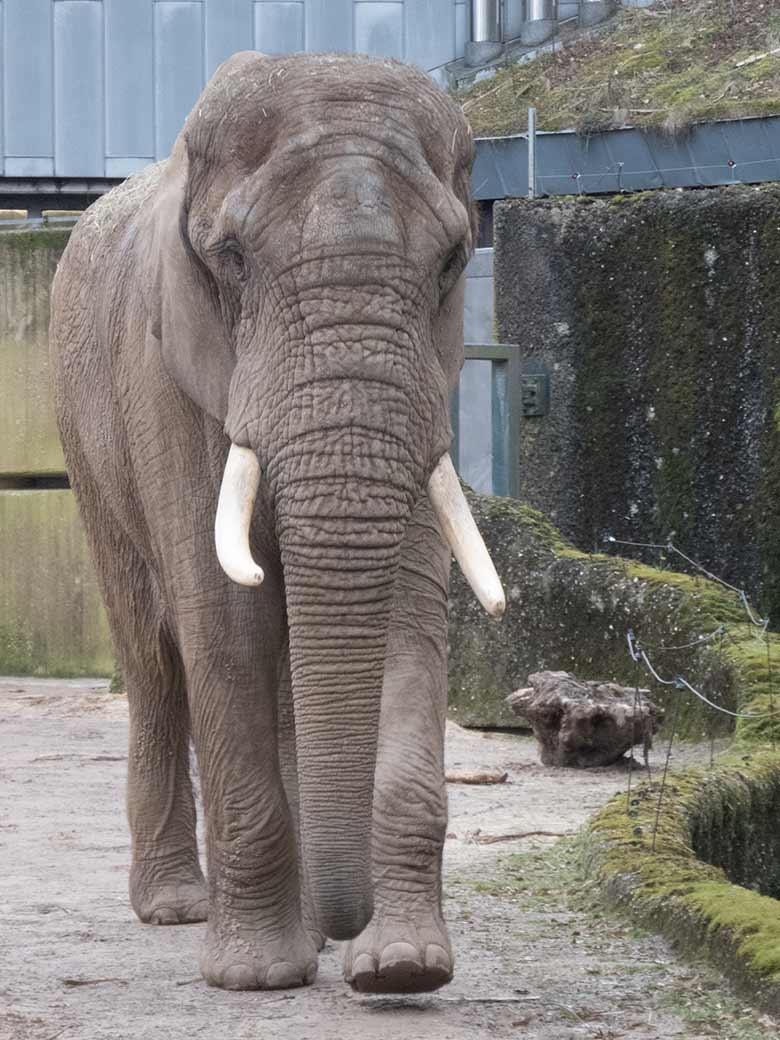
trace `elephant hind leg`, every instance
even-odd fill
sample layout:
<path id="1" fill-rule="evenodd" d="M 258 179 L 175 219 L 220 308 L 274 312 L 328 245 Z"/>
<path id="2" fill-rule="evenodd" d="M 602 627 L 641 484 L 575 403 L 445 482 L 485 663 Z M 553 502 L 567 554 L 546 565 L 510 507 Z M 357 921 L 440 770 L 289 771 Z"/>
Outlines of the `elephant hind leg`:
<path id="1" fill-rule="evenodd" d="M 200 922 L 207 919 L 208 892 L 198 859 L 196 832 L 196 813 L 189 766 L 190 724 L 184 675 L 178 652 L 161 625 L 154 642 L 147 643 L 147 655 L 142 667 L 125 665 L 130 713 L 127 802 L 133 850 L 130 878 L 131 903 L 138 917 L 145 923 L 168 925 Z"/>

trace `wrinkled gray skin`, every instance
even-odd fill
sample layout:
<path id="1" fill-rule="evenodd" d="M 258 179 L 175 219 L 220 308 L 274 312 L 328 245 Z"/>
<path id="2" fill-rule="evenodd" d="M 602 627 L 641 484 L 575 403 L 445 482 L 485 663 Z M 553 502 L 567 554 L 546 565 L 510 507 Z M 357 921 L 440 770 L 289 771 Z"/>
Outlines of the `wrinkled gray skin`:
<path id="1" fill-rule="evenodd" d="M 270 57 L 244 52 L 222 65 L 192 111 L 168 161 L 130 180 L 90 207 L 71 237 L 53 289 L 52 348 L 58 415 L 68 466 L 94 553 L 131 705 L 128 808 L 132 837 L 131 902 L 142 922 L 173 924 L 209 919 L 201 966 L 209 984 L 236 989 L 289 987 L 313 981 L 322 935 L 344 940 L 344 975 L 360 990 L 393 991 L 434 989 L 451 978 L 452 954 L 441 912 L 440 864 L 447 817 L 442 748 L 446 700 L 446 604 L 449 560 L 425 493 L 428 477 L 450 441 L 447 402 L 462 362 L 462 271 L 473 245 L 468 180 L 473 145 L 460 110 L 421 73 L 394 62 L 327 56 Z M 256 451 L 264 475 L 252 522 L 251 546 L 267 577 L 260 588 L 239 587 L 224 576 L 216 558 L 212 528 L 229 441 Z M 206 814 L 208 884 L 198 862 L 187 746 L 196 747 Z"/>

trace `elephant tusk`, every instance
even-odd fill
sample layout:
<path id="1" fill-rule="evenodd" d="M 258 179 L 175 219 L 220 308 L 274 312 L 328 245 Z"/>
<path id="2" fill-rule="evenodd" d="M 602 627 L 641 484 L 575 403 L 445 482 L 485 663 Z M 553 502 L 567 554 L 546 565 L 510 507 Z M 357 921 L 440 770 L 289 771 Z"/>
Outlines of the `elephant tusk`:
<path id="1" fill-rule="evenodd" d="M 431 476 L 428 485 L 428 494 L 441 527 L 443 535 L 469 584 L 487 613 L 497 619 L 501 618 L 505 610 L 506 602 L 503 588 L 492 561 L 472 515 L 448 452 L 442 456 Z"/>
<path id="2" fill-rule="evenodd" d="M 241 585 L 258 586 L 263 582 L 264 572 L 253 559 L 249 544 L 249 533 L 254 505 L 259 485 L 261 470 L 255 453 L 250 449 L 231 444 L 225 467 L 218 501 L 215 525 L 215 540 L 217 556 L 222 568 L 231 579 Z"/>

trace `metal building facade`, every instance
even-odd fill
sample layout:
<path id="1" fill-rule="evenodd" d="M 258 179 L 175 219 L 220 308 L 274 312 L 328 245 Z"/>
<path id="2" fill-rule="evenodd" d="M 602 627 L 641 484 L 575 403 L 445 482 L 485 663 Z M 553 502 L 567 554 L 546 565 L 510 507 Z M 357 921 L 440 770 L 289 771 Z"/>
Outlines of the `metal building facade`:
<path id="1" fill-rule="evenodd" d="M 219 64 L 234 51 L 254 49 L 273 54 L 301 50 L 359 52 L 407 60 L 431 72 L 461 55 L 470 32 L 470 6 L 467 0 L 0 0 L 0 175 L 9 178 L 122 178 L 165 156 L 202 87 Z"/>

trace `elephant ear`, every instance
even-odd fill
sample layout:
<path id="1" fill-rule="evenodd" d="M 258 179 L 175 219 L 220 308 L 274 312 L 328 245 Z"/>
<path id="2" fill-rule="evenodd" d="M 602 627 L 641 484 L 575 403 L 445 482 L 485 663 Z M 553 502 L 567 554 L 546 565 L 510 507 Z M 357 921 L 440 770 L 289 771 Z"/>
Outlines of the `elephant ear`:
<path id="1" fill-rule="evenodd" d="M 432 331 L 434 346 L 443 368 L 449 393 L 453 391 L 457 385 L 464 358 L 464 309 L 466 277 L 464 272 L 443 301 L 434 319 Z"/>
<path id="2" fill-rule="evenodd" d="M 150 282 L 146 287 L 151 333 L 160 343 L 161 356 L 166 370 L 188 397 L 212 417 L 224 424 L 227 412 L 229 385 L 236 361 L 230 335 L 222 316 L 217 285 L 191 246 L 187 230 L 189 164 L 185 137 L 182 133 L 177 141 L 174 150 L 162 175 L 152 213 L 151 255 L 147 260 Z"/>

